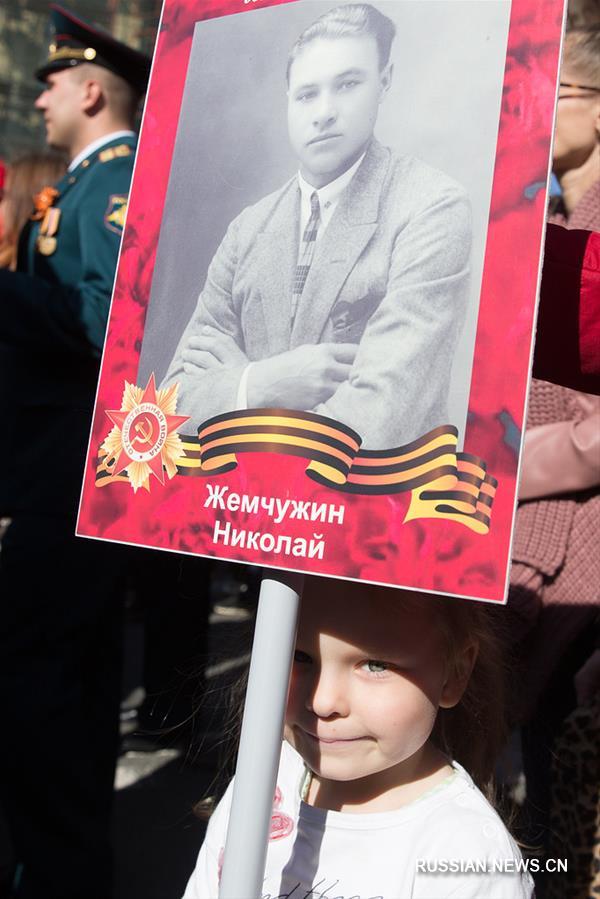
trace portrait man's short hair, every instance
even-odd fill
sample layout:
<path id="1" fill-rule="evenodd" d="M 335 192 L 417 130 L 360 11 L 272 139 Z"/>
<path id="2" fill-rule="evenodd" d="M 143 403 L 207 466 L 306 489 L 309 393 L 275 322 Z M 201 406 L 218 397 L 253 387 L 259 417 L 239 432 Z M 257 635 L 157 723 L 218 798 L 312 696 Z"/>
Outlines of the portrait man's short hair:
<path id="1" fill-rule="evenodd" d="M 337 7 L 323 14 L 303 31 L 291 49 L 288 59 L 286 76 L 289 84 L 289 74 L 293 62 L 309 43 L 318 38 L 327 38 L 331 39 L 349 37 L 370 36 L 374 38 L 377 44 L 380 72 L 388 65 L 392 43 L 397 32 L 393 21 L 369 4 L 346 4 Z"/>

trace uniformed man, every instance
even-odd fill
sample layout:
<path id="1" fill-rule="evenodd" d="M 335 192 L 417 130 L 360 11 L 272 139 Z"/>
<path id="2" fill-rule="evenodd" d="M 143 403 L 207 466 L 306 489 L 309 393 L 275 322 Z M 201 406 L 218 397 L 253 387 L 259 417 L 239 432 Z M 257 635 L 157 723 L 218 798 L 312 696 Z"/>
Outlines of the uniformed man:
<path id="1" fill-rule="evenodd" d="M 119 559 L 113 547 L 73 537 L 97 377 L 135 153 L 134 118 L 148 79 L 150 59 L 56 6 L 50 8 L 55 33 L 45 63 L 36 74 L 44 86 L 35 106 L 44 116 L 48 145 L 65 150 L 71 161 L 64 179 L 42 191 L 20 242 L 17 272 L 0 271 L 0 350 L 3 432 L 0 469 L 0 515 L 11 518 L 0 556 L 0 707 L 3 713 L 0 758 L 0 807 L 4 808 L 18 865 L 13 894 L 21 899 L 107 899 L 111 895 L 110 810 L 118 734 L 120 618 Z"/>

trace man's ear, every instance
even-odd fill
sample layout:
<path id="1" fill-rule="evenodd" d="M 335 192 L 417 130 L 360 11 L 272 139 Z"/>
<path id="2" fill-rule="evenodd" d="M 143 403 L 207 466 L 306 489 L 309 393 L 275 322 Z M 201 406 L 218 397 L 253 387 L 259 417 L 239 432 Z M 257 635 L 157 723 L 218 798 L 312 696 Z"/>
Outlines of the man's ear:
<path id="1" fill-rule="evenodd" d="M 393 64 L 389 62 L 380 73 L 380 83 L 381 91 L 379 101 L 381 103 L 389 89 L 391 85 L 393 73 Z"/>
<path id="2" fill-rule="evenodd" d="M 98 80 L 88 79 L 81 84 L 82 92 L 82 110 L 88 114 L 92 114 L 102 108 L 105 102 L 103 89 Z"/>
<path id="3" fill-rule="evenodd" d="M 440 701 L 440 708 L 452 708 L 458 704 L 467 686 L 477 658 L 479 646 L 477 641 L 472 641 L 465 644 L 449 666 Z"/>

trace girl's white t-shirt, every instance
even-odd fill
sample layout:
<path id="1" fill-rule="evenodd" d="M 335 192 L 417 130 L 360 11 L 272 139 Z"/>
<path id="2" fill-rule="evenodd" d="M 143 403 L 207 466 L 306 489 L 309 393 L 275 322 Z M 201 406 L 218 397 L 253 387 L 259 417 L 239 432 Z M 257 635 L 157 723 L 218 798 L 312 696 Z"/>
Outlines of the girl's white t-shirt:
<path id="1" fill-rule="evenodd" d="M 499 817 L 461 766 L 453 762 L 454 776 L 407 806 L 392 812 L 360 814 L 327 811 L 307 805 L 301 798 L 301 787 L 307 773 L 302 758 L 286 742 L 282 748 L 261 899 L 475 899 L 530 899 L 533 895 L 533 881 L 524 868 L 520 852 Z M 217 899 L 232 792 L 231 783 L 211 818 L 195 869 L 188 883 L 183 899 Z M 248 828 L 253 826 L 249 815 Z"/>

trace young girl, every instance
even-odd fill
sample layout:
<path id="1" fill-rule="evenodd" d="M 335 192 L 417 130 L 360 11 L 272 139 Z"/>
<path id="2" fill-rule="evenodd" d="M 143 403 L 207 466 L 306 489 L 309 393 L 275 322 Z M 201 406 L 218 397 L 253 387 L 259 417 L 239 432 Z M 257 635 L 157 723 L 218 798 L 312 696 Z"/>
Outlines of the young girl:
<path id="1" fill-rule="evenodd" d="M 489 621 L 491 610 L 477 603 L 310 577 L 303 595 L 262 895 L 263 899 L 483 899 L 529 899 L 533 894 L 532 878 L 520 872 L 521 856 L 512 838 L 474 780 L 483 788 L 491 784 L 494 760 L 503 734 L 503 703 L 500 652 Z M 231 784 L 213 815 L 184 899 L 217 899 L 232 790 Z"/>

